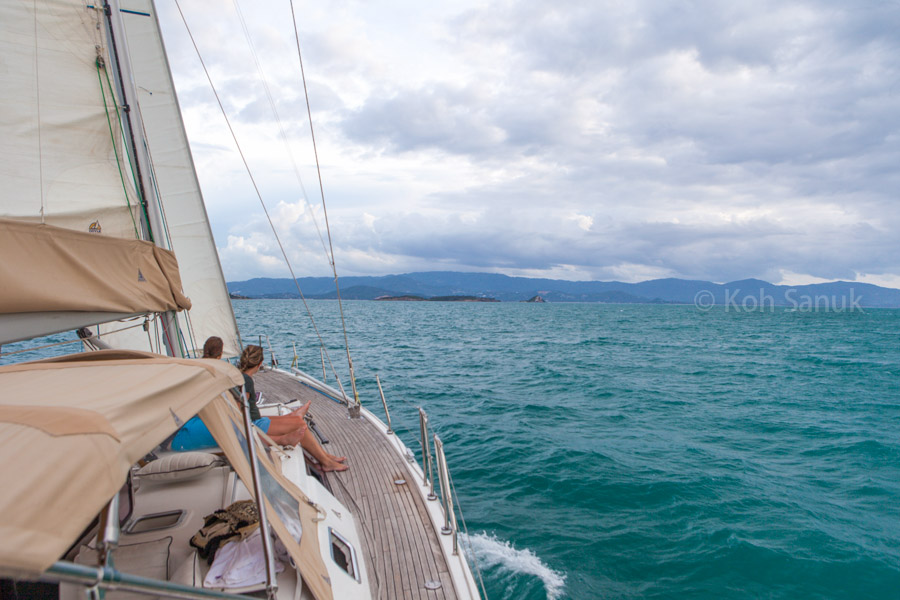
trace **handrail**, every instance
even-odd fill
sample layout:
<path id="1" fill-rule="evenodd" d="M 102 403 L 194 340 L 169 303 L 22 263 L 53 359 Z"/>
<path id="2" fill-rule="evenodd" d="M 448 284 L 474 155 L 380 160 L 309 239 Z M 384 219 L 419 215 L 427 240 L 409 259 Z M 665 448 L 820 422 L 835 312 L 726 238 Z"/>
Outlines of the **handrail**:
<path id="1" fill-rule="evenodd" d="M 271 364 L 273 368 L 278 368 L 278 361 L 273 350 L 270 339 L 268 334 L 265 334 L 267 345 L 270 353 L 271 359 Z M 260 342 L 260 346 L 262 345 Z M 261 343 L 261 338 L 260 341 Z"/>
<path id="2" fill-rule="evenodd" d="M 388 427 L 386 433 L 388 435 L 393 435 L 394 433 L 392 426 L 391 420 L 386 401 L 380 380 L 379 374 L 376 374 L 376 381 L 385 412 Z"/>
<path id="3" fill-rule="evenodd" d="M 436 458 L 438 462 L 437 469 L 444 515 L 444 525 L 441 531 L 443 535 L 448 535 L 454 532 L 450 525 L 450 509 L 452 506 L 449 502 L 449 485 L 447 484 L 443 462 L 441 458 L 443 454 L 443 445 L 436 433 L 433 437 Z"/>
<path id="4" fill-rule="evenodd" d="M 248 596 L 232 594 L 211 589 L 199 588 L 120 572 L 110 567 L 98 567 L 78 564 L 65 561 L 58 561 L 40 576 L 40 580 L 52 582 L 65 582 L 100 588 L 107 590 L 120 590 L 150 595 L 154 595 L 185 600 L 207 600 L 211 599 L 228 600 L 259 600 Z"/>
<path id="5" fill-rule="evenodd" d="M 120 538 L 119 515 L 119 511 L 120 497 L 118 493 L 111 498 L 101 516 L 105 522 L 102 527 L 103 531 L 102 541 L 100 547 L 101 553 L 100 553 L 104 566 L 114 567 L 114 551 L 118 546 Z"/>
<path id="6" fill-rule="evenodd" d="M 453 535 L 453 554 L 458 556 L 458 527 L 454 507 L 449 477 L 449 470 L 447 464 L 442 442 L 436 433 L 433 437 L 438 470 L 439 479 L 441 490 L 441 496 L 443 503 L 445 522 L 441 532 L 445 535 Z"/>
<path id="7" fill-rule="evenodd" d="M 253 426 L 250 415 L 250 405 L 243 386 L 241 392 L 242 402 L 241 402 L 253 487 L 259 514 L 259 521 L 263 552 L 266 570 L 266 592 L 269 600 L 275 600 L 277 589 L 277 577 L 275 563 L 275 553 L 269 533 L 269 524 L 267 518 L 266 507 L 259 470 L 256 445 L 253 435 Z"/>
<path id="8" fill-rule="evenodd" d="M 436 500 L 437 497 L 434 491 L 431 453 L 428 435 L 428 419 L 424 410 L 420 406 L 419 411 L 420 428 L 422 452 L 422 457 L 423 485 L 429 488 L 428 500 Z"/>

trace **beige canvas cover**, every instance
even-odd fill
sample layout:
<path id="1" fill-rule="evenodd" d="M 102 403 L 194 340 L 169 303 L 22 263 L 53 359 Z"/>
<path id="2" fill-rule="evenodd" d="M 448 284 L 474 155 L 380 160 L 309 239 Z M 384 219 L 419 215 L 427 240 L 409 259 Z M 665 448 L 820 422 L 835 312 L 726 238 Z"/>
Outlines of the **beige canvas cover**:
<path id="1" fill-rule="evenodd" d="M 305 585 L 309 588 L 316 600 L 332 600 L 333 594 L 327 569 L 320 554 L 317 523 L 318 509 L 299 488 L 286 478 L 264 452 L 258 451 L 258 463 L 264 479 L 268 479 L 272 488 L 277 487 L 279 494 L 270 494 L 263 483 L 268 518 L 273 529 L 288 551 L 301 574 Z M 248 489 L 253 489 L 251 469 L 248 456 L 242 448 L 245 444 L 243 421 L 235 403 L 225 398 L 217 398 L 199 413 L 204 422 L 229 460 L 231 464 Z M 302 535 L 290 524 L 298 520 L 302 528 Z"/>
<path id="2" fill-rule="evenodd" d="M 76 231 L 53 226 L 5 219 L 0 219 L 0 272 L 0 288 L 8 292 L 0 295 L 0 314 L 32 312 L 75 311 L 130 313 L 158 312 L 191 308 L 191 301 L 183 294 L 177 262 L 173 253 L 147 242 Z"/>
<path id="3" fill-rule="evenodd" d="M 52 360 L 0 367 L 0 480 L 4 489 L 0 497 L 0 572 L 27 577 L 44 571 L 64 553 L 125 482 L 130 467 L 208 403 L 230 388 L 244 383 L 239 371 L 224 361 L 174 359 L 148 353 L 105 351 L 66 356 Z"/>

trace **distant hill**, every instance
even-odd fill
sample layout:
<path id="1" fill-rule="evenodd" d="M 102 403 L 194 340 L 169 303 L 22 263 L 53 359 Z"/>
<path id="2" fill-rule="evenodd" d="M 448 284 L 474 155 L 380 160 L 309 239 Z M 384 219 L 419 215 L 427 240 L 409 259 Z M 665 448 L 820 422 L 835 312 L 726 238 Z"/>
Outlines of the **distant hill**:
<path id="1" fill-rule="evenodd" d="M 419 296 L 423 298 L 466 296 L 495 299 L 506 302 L 527 300 L 538 295 L 548 302 L 663 303 L 718 305 L 751 308 L 755 306 L 792 306 L 800 308 L 845 307 L 900 307 L 900 290 L 861 283 L 836 282 L 798 286 L 782 286 L 755 279 L 750 279 L 721 284 L 703 281 L 668 278 L 635 283 L 592 281 L 575 281 L 514 277 L 498 274 L 451 272 L 441 271 L 370 277 L 344 277 L 340 279 L 342 298 L 369 300 L 386 296 Z M 298 298 L 296 287 L 290 279 L 257 278 L 228 284 L 230 294 L 254 298 Z M 336 298 L 333 280 L 329 277 L 310 277 L 297 279 L 306 298 L 323 299 Z"/>

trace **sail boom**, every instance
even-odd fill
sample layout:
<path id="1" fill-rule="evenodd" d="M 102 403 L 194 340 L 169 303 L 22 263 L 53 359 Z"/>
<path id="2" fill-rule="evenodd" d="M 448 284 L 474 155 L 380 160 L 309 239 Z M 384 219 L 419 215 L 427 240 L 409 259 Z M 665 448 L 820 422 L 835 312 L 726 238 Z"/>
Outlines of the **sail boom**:
<path id="1" fill-rule="evenodd" d="M 74 311 L 55 311 L 51 312 L 17 313 L 13 314 L 0 314 L 0 345 L 73 330 L 104 323 L 137 317 L 145 313 L 118 313 Z"/>

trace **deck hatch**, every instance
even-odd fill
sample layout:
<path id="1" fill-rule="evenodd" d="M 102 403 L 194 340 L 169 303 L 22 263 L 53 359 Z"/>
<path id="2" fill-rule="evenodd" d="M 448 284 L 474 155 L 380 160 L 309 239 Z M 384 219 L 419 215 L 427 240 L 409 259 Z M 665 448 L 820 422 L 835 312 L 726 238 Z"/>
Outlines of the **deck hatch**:
<path id="1" fill-rule="evenodd" d="M 124 529 L 125 533 L 131 534 L 135 534 L 171 528 L 179 524 L 186 512 L 180 509 L 171 511 L 140 516 L 126 525 Z"/>
<path id="2" fill-rule="evenodd" d="M 334 530 L 333 528 L 329 527 L 329 538 L 332 558 L 338 566 L 359 582 L 360 580 L 355 549 L 349 541 Z"/>

